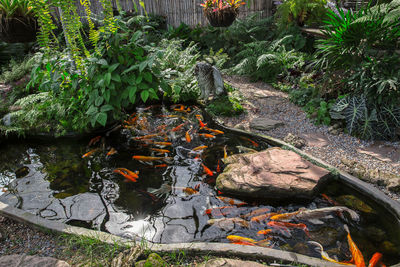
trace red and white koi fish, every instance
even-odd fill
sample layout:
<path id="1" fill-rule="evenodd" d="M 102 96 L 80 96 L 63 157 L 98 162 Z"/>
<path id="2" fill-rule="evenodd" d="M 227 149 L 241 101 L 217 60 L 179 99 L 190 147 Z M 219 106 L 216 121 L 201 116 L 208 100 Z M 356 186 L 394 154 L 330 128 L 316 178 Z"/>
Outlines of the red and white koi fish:
<path id="1" fill-rule="evenodd" d="M 211 215 L 214 216 L 225 216 L 234 213 L 238 211 L 238 208 L 235 206 L 224 206 L 222 207 L 212 208 L 205 210 L 205 214 Z"/>
<path id="2" fill-rule="evenodd" d="M 248 204 L 248 203 L 241 201 L 237 200 L 227 197 L 217 196 L 216 198 L 224 202 L 225 203 L 232 205 L 239 206 L 243 206 Z"/>
<path id="3" fill-rule="evenodd" d="M 319 243 L 314 241 L 308 241 L 308 243 L 313 245 L 317 246 L 316 251 L 321 253 L 321 258 L 327 261 L 343 265 L 353 265 L 352 263 L 340 262 L 333 259 L 323 250 L 323 246 Z"/>
<path id="4" fill-rule="evenodd" d="M 289 228 L 294 228 L 303 230 L 308 237 L 310 237 L 308 229 L 306 225 L 302 223 L 294 224 L 295 223 L 281 222 L 275 221 L 271 221 L 267 223 L 268 226 L 273 227 L 284 229 Z"/>
<path id="5" fill-rule="evenodd" d="M 270 210 L 270 208 L 262 208 L 255 210 L 240 217 L 247 219 L 248 218 L 249 218 L 263 214 L 268 213 Z"/>

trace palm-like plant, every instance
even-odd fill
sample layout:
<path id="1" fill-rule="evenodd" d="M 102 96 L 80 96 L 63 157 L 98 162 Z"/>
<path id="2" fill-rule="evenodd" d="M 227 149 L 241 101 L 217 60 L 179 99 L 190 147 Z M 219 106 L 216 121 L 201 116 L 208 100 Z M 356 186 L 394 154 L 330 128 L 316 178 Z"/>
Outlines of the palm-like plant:
<path id="1" fill-rule="evenodd" d="M 0 0 L 0 17 L 3 18 L 22 17 L 33 16 L 32 12 L 32 8 L 30 5 L 28 0 Z"/>

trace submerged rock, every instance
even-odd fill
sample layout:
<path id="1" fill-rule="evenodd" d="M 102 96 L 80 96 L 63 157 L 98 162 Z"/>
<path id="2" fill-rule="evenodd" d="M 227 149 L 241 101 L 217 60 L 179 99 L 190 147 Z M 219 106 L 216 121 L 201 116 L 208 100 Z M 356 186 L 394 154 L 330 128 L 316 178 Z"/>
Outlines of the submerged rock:
<path id="1" fill-rule="evenodd" d="M 311 198 L 319 191 L 319 187 L 329 178 L 329 171 L 315 165 L 301 158 L 301 156 L 291 151 L 285 150 L 278 148 L 271 148 L 261 152 L 232 155 L 225 160 L 226 167 L 222 173 L 217 178 L 216 185 L 219 190 L 236 195 L 257 198 L 282 199 L 294 197 L 299 198 Z"/>
<path id="2" fill-rule="evenodd" d="M 368 205 L 363 202 L 363 201 L 352 195 L 343 195 L 339 197 L 338 196 L 337 200 L 339 203 L 344 205 L 350 208 L 351 208 L 367 213 L 371 213 L 375 211 Z"/>
<path id="3" fill-rule="evenodd" d="M 15 171 L 16 177 L 16 178 L 20 178 L 24 177 L 29 174 L 30 171 L 28 167 L 24 166 L 20 168 Z"/>
<path id="4" fill-rule="evenodd" d="M 214 259 L 198 264 L 194 264 L 191 266 L 206 267 L 220 267 L 224 266 L 237 267 L 244 267 L 242 266 L 251 267 L 262 267 L 266 265 L 251 261 L 246 261 L 233 259 L 225 258 L 216 258 L 218 259 Z"/>

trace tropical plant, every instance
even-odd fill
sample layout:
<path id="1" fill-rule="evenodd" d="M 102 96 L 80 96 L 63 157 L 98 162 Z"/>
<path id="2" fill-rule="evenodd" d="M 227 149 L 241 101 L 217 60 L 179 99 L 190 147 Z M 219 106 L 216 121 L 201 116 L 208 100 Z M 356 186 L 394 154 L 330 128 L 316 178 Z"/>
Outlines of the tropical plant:
<path id="1" fill-rule="evenodd" d="M 29 0 L 0 0 L 0 19 L 5 18 L 20 17 L 24 17 L 33 16 L 33 11 L 32 7 L 29 2 Z"/>
<path id="2" fill-rule="evenodd" d="M 183 46 L 183 40 L 175 39 L 177 40 L 171 40 L 163 39 L 158 46 L 152 49 L 152 53 L 157 56 L 156 64 L 161 71 L 160 76 L 163 77 L 168 84 L 170 89 L 166 91 L 167 96 L 171 98 L 174 102 L 183 101 L 196 100 L 200 94 L 200 91 L 197 85 L 197 81 L 194 73 L 194 69 L 196 64 L 200 58 L 200 54 L 197 49 L 197 46 L 193 43 L 189 44 L 189 46 L 185 48 Z"/>
<path id="3" fill-rule="evenodd" d="M 399 47 L 398 39 L 400 36 L 400 29 L 397 25 L 396 14 L 400 17 L 400 1 L 396 0 L 391 3 L 379 5 L 372 8 L 367 7 L 357 12 L 350 11 L 346 12 L 340 8 L 337 13 L 330 10 L 328 12 L 329 19 L 325 21 L 324 32 L 326 38 L 322 39 L 317 42 L 317 49 L 316 56 L 318 59 L 316 63 L 317 68 L 328 68 L 332 69 L 352 67 L 357 65 L 364 61 L 369 61 L 371 57 L 378 57 L 382 54 L 382 50 L 391 53 Z"/>
<path id="4" fill-rule="evenodd" d="M 266 41 L 259 41 L 251 43 L 245 45 L 243 50 L 237 54 L 235 58 L 240 60 L 239 64 L 232 68 L 233 73 L 250 76 L 249 77 L 254 80 L 258 80 L 260 79 L 266 82 L 273 82 L 280 76 L 286 76 L 289 68 L 300 67 L 304 64 L 304 54 L 297 52 L 293 49 L 289 50 L 286 48 L 292 48 L 293 46 L 294 36 L 289 35 L 271 43 Z"/>
<path id="5" fill-rule="evenodd" d="M 276 15 L 278 22 L 279 28 L 285 28 L 290 25 L 294 24 L 298 26 L 311 25 L 315 23 L 321 24 L 325 16 L 327 10 L 326 6 L 327 2 L 326 0 L 283 0 L 279 5 L 277 9 Z"/>
<path id="6" fill-rule="evenodd" d="M 383 139 L 393 138 L 396 134 L 396 130 L 400 125 L 400 107 L 388 104 L 379 106 L 373 103 L 368 103 L 365 95 L 361 95 L 359 96 L 347 96 L 339 98 L 335 104 L 331 108 L 330 114 L 333 119 L 342 119 L 346 121 L 346 127 L 350 134 L 354 134 L 360 136 L 361 138 L 368 139 L 378 138 Z"/>

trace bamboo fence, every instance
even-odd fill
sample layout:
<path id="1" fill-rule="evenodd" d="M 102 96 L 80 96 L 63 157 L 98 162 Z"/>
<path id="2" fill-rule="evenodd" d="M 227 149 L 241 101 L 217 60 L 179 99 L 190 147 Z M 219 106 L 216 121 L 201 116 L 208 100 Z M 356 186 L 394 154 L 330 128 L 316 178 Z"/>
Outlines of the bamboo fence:
<path id="1" fill-rule="evenodd" d="M 119 0 L 122 9 L 126 11 L 135 11 L 134 1 L 136 3 L 139 13 L 144 15 L 146 11 L 149 14 L 159 15 L 165 17 L 167 24 L 177 28 L 182 22 L 190 26 L 203 25 L 207 25 L 208 23 L 206 19 L 203 15 L 202 7 L 200 6 L 201 0 L 143 0 L 145 7 L 145 12 L 139 4 L 139 0 Z M 264 17 L 272 15 L 273 5 L 274 7 L 273 0 L 249 0 L 247 5 L 240 7 L 239 17 L 244 17 L 255 12 L 259 12 L 262 17 Z M 93 14 L 101 16 L 103 10 L 99 1 L 97 0 L 90 0 L 91 4 L 91 9 Z M 76 3 L 78 9 L 78 13 L 82 16 L 85 16 L 84 7 L 81 5 L 79 0 L 77 0 Z M 117 6 L 115 0 L 113 0 L 113 5 L 117 10 Z M 85 19 L 81 21 L 85 23 Z"/>

